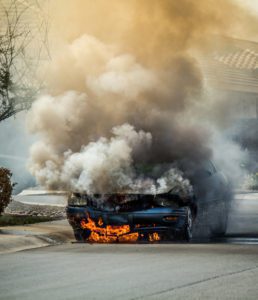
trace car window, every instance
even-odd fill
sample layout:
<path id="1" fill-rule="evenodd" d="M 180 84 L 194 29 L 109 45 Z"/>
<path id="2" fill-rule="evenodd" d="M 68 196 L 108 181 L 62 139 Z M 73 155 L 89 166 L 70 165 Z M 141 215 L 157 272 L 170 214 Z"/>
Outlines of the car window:
<path id="1" fill-rule="evenodd" d="M 216 168 L 213 163 L 214 162 L 209 161 L 210 164 L 212 169 L 213 169 L 213 173 L 212 171 L 213 174 L 217 172 Z"/>
<path id="2" fill-rule="evenodd" d="M 204 162 L 202 166 L 203 170 L 204 170 L 212 175 L 212 174 L 216 173 L 216 170 L 214 166 L 211 161 L 208 160 Z"/>
<path id="3" fill-rule="evenodd" d="M 156 179 L 163 175 L 166 172 L 174 166 L 170 163 L 159 163 L 157 164 L 137 164 L 135 167 L 135 168 L 137 175 L 143 175 L 151 178 Z"/>
<path id="4" fill-rule="evenodd" d="M 202 164 L 195 170 L 194 175 L 195 179 L 202 179 L 207 178 L 211 176 L 215 173 L 216 173 L 216 170 L 214 166 L 211 162 L 207 160 L 208 161 L 202 162 Z"/>

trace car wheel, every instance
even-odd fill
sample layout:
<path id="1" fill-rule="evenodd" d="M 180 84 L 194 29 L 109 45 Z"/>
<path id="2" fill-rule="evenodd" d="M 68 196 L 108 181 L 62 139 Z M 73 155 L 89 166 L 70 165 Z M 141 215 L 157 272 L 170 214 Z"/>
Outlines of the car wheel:
<path id="1" fill-rule="evenodd" d="M 176 238 L 180 240 L 183 240 L 188 242 L 191 241 L 193 234 L 193 218 L 192 213 L 190 208 L 188 208 L 187 211 L 187 216 L 184 228 L 180 232 L 176 234 Z"/>
<path id="2" fill-rule="evenodd" d="M 193 225 L 193 218 L 192 213 L 190 208 L 188 208 L 187 219 L 187 220 L 184 231 L 185 231 L 184 234 L 184 238 L 186 241 L 190 241 L 192 239 L 193 233 L 192 235 Z"/>
<path id="3" fill-rule="evenodd" d="M 148 233 L 139 233 L 138 242 L 144 242 L 142 243 L 147 242 L 149 241 L 149 237 Z"/>
<path id="4" fill-rule="evenodd" d="M 224 236 L 226 232 L 227 228 L 228 218 L 228 212 L 223 212 L 225 213 L 220 213 L 219 217 L 218 218 L 218 222 L 216 227 L 215 228 L 211 228 L 212 235 L 215 236 Z"/>
<path id="5" fill-rule="evenodd" d="M 229 189 L 225 194 L 223 203 L 219 213 L 218 220 L 216 227 L 211 229 L 213 237 L 214 236 L 224 236 L 226 233 L 228 222 L 229 212 L 231 208 L 232 198 L 233 198 L 233 194 L 231 189 Z"/>
<path id="6" fill-rule="evenodd" d="M 87 241 L 87 240 L 89 237 L 91 233 L 91 231 L 89 230 L 87 230 L 79 228 L 74 228 L 74 235 L 76 240 L 80 242 L 84 242 Z"/>

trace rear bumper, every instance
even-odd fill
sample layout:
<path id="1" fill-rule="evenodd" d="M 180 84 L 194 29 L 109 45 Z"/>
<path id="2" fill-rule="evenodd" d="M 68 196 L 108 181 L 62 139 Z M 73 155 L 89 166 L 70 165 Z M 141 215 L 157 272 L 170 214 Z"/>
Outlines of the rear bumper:
<path id="1" fill-rule="evenodd" d="M 66 211 L 68 220 L 71 226 L 75 229 L 81 228 L 81 220 L 87 220 L 88 216 L 97 223 L 100 218 L 101 218 L 103 222 L 103 226 L 110 225 L 116 226 L 125 225 L 129 225 L 132 232 L 150 232 L 179 231 L 183 229 L 186 223 L 187 219 L 187 213 L 186 208 L 170 209 L 172 208 L 154 208 L 146 210 L 141 211 L 125 212 L 118 213 L 110 212 L 106 212 L 98 210 L 93 209 L 87 206 L 81 207 L 67 206 Z"/>

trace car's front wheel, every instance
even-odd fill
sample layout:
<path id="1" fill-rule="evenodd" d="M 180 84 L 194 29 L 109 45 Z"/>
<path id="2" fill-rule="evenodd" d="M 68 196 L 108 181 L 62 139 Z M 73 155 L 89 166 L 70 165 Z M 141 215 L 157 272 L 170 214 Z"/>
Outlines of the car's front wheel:
<path id="1" fill-rule="evenodd" d="M 192 213 L 190 208 L 188 208 L 187 213 L 187 219 L 186 224 L 184 229 L 184 233 L 183 236 L 184 240 L 189 241 L 192 239 L 193 233 L 192 234 L 193 226 L 193 218 Z"/>
<path id="2" fill-rule="evenodd" d="M 185 224 L 182 230 L 176 234 L 176 239 L 183 240 L 188 242 L 191 241 L 191 240 L 193 236 L 193 216 L 190 208 L 187 208 L 187 217 L 185 223 Z"/>
<path id="3" fill-rule="evenodd" d="M 74 229 L 74 233 L 75 239 L 79 242 L 83 242 L 87 241 L 87 240 L 89 237 L 91 233 L 91 231 L 89 230 L 87 230 L 79 228 L 74 228 L 73 231 Z"/>

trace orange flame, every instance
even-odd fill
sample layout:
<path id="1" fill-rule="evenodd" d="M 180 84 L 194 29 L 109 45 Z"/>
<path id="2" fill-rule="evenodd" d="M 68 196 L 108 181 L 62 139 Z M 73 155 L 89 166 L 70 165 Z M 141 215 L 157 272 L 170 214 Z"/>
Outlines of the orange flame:
<path id="1" fill-rule="evenodd" d="M 149 241 L 151 242 L 160 241 L 161 239 L 158 233 L 154 232 L 155 233 L 149 234 Z"/>
<path id="2" fill-rule="evenodd" d="M 88 221 L 82 220 L 81 225 L 82 228 L 85 229 L 92 231 L 88 239 L 89 242 L 111 243 L 114 242 L 136 242 L 138 238 L 139 233 L 130 233 L 130 226 L 128 225 L 114 226 L 108 225 L 105 227 L 99 227 L 103 225 L 103 220 L 100 218 L 97 223 L 98 225 L 89 217 L 88 216 Z"/>
<path id="3" fill-rule="evenodd" d="M 97 223 L 97 225 L 88 215 L 87 220 L 81 220 L 81 228 L 86 230 L 90 230 L 90 235 L 88 239 L 89 242 L 105 243 L 124 242 L 136 242 L 139 237 L 139 232 L 132 232 L 129 225 L 114 226 L 108 225 L 103 228 L 103 221 L 100 217 Z M 148 235 L 148 240 L 151 242 L 160 241 L 161 239 L 158 233 L 154 232 L 154 233 Z M 141 225 L 136 225 L 137 229 Z"/>

